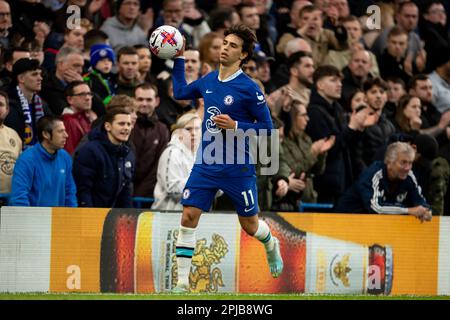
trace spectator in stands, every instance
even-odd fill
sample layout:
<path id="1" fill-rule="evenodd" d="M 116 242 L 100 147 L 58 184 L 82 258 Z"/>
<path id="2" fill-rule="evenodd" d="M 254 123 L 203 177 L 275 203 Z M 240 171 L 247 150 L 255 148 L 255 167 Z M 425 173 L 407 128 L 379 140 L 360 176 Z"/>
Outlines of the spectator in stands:
<path id="1" fill-rule="evenodd" d="M 116 15 L 107 19 L 103 24 L 100 29 L 108 35 L 110 44 L 116 53 L 121 47 L 129 47 L 137 44 L 148 45 L 148 33 L 151 27 L 151 25 L 144 29 L 137 23 L 138 21 L 140 6 L 140 0 L 120 0 L 116 2 Z"/>
<path id="2" fill-rule="evenodd" d="M 334 31 L 323 28 L 323 12 L 315 6 L 306 6 L 300 10 L 300 27 L 298 31 L 299 35 L 309 42 L 312 48 L 312 53 L 314 62 L 318 66 L 322 65 L 325 58 L 330 50 L 335 50 L 339 51 L 348 49 L 346 33 L 338 39 Z"/>
<path id="3" fill-rule="evenodd" d="M 450 35 L 447 26 L 447 15 L 444 7 L 442 1 L 436 0 L 428 1 L 428 2 L 423 11 L 422 15 L 423 19 L 419 23 L 420 35 L 425 44 L 424 48 L 427 53 L 426 72 L 432 72 L 437 67 L 436 62 L 436 55 L 444 48 L 450 46 Z"/>
<path id="4" fill-rule="evenodd" d="M 77 207 L 76 192 L 76 187 L 72 175 L 72 160 L 70 156 L 63 148 L 68 136 L 63 123 L 60 119 L 52 116 L 44 116 L 38 120 L 37 127 L 38 143 L 21 154 L 16 163 L 12 179 L 12 187 L 9 205 L 16 206 L 66 207 Z"/>
<path id="5" fill-rule="evenodd" d="M 112 69 L 115 64 L 115 55 L 110 45 L 104 44 L 94 44 L 90 50 L 90 59 L 91 69 L 88 74 L 84 75 L 83 79 L 89 86 L 94 94 L 98 95 L 98 98 L 101 100 L 104 107 L 108 105 L 115 92 L 115 81 L 113 78 Z M 104 114 L 104 112 L 99 112 L 99 114 Z"/>
<path id="6" fill-rule="evenodd" d="M 159 121 L 155 111 L 159 106 L 160 101 L 157 87 L 148 83 L 144 83 L 136 87 L 135 92 L 135 97 L 138 107 L 137 120 L 130 137 L 130 139 L 134 145 L 136 153 L 136 174 L 134 178 L 134 196 L 146 197 L 153 198 L 153 194 L 156 182 L 157 174 L 158 160 L 170 139 L 170 134 L 168 129 L 163 123 Z"/>
<path id="7" fill-rule="evenodd" d="M 257 51 L 253 54 L 257 67 L 257 78 L 263 83 L 265 93 L 269 94 L 275 90 L 276 90 L 276 86 L 272 80 L 271 73 L 271 64 L 276 60 L 272 57 L 267 55 L 262 51 Z"/>
<path id="8" fill-rule="evenodd" d="M 411 62 L 416 59 L 422 49 L 420 39 L 415 31 L 418 25 L 419 13 L 417 5 L 411 1 L 405 1 L 399 5 L 398 10 L 395 15 L 396 25 L 395 27 L 404 31 L 407 37 L 406 48 L 407 46 L 406 52 L 411 55 Z M 371 50 L 377 57 L 381 56 L 388 45 L 389 39 L 389 35 L 394 27 L 385 28 L 372 45 Z M 411 72 L 411 69 L 406 71 Z"/>
<path id="9" fill-rule="evenodd" d="M 12 26 L 11 13 L 10 6 L 7 1 L 1 0 L 0 3 L 0 47 L 5 48 L 9 48 L 10 38 L 10 33 L 9 31 Z"/>
<path id="10" fill-rule="evenodd" d="M 90 59 L 90 51 L 92 47 L 93 46 L 97 44 L 109 44 L 109 40 L 108 35 L 104 32 L 100 30 L 96 29 L 93 29 L 89 31 L 84 35 L 84 48 L 83 53 L 85 61 Z"/>
<path id="11" fill-rule="evenodd" d="M 6 89 L 11 84 L 12 80 L 12 69 L 15 62 L 22 58 L 30 58 L 31 56 L 29 50 L 25 48 L 19 47 L 14 47 L 6 50 L 3 54 L 3 62 L 4 66 L 0 73 L 0 88 Z"/>
<path id="12" fill-rule="evenodd" d="M 386 116 L 384 110 L 387 100 L 387 83 L 380 78 L 374 78 L 366 81 L 363 86 L 364 91 L 367 99 L 367 103 L 371 110 L 366 123 L 367 128 L 363 133 L 360 142 L 362 143 L 354 148 L 361 152 L 361 158 L 363 162 L 363 168 L 370 165 L 373 161 L 377 151 L 385 145 L 391 135 L 395 133 L 395 127 Z"/>
<path id="13" fill-rule="evenodd" d="M 15 163 L 22 150 L 22 141 L 16 132 L 16 131 L 3 124 L 9 112 L 9 100 L 7 94 L 0 90 L 0 154 L 2 155 L 0 158 L 0 194 L 9 194 L 11 190 L 11 181 Z"/>
<path id="14" fill-rule="evenodd" d="M 280 167 L 278 173 L 274 179 L 274 185 L 278 186 L 278 182 L 281 178 L 288 183 L 288 193 L 280 199 L 274 196 L 272 210 L 281 211 L 298 211 L 300 200 L 306 202 L 317 202 L 317 195 L 313 185 L 313 176 L 322 174 L 325 170 L 325 166 L 327 151 L 335 144 L 335 136 L 330 136 L 330 138 L 323 138 L 318 140 L 313 143 L 310 137 L 304 132 L 309 120 L 305 105 L 298 101 L 294 100 L 290 109 L 290 115 L 292 120 L 292 124 L 281 145 L 280 156 Z"/>
<path id="15" fill-rule="evenodd" d="M 22 44 L 22 46 L 26 49 L 28 49 L 30 53 L 30 57 L 39 61 L 41 66 L 43 66 L 42 65 L 44 61 L 44 53 L 43 48 L 36 39 L 28 39 L 30 40 L 25 40 Z"/>
<path id="16" fill-rule="evenodd" d="M 124 94 L 133 97 L 135 88 L 140 83 L 139 78 L 139 57 L 137 51 L 132 47 L 122 47 L 119 51 L 117 57 L 117 63 L 118 73 L 115 80 L 115 90 L 114 90 L 116 94 Z"/>
<path id="17" fill-rule="evenodd" d="M 17 37 L 22 37 L 25 39 L 30 39 L 34 38 L 39 41 L 40 45 L 43 46 L 44 42 L 50 31 L 50 26 L 53 19 L 53 15 L 52 12 L 40 3 L 34 0 L 18 0 L 14 1 L 9 1 L 11 8 L 13 26 L 11 29 L 12 34 Z"/>
<path id="18" fill-rule="evenodd" d="M 362 89 L 364 82 L 371 78 L 370 71 L 372 67 L 370 55 L 368 51 L 364 50 L 357 50 L 352 52 L 350 60 L 348 64 L 342 71 L 344 77 L 342 83 L 343 86 L 342 91 L 341 105 L 347 105 L 349 102 L 349 98 L 352 93 L 357 89 Z"/>
<path id="19" fill-rule="evenodd" d="M 209 12 L 208 23 L 212 32 L 215 32 L 223 37 L 225 29 L 229 28 L 231 26 L 240 22 L 240 18 L 234 7 L 218 7 Z M 204 35 L 202 39 L 205 37 Z"/>
<path id="20" fill-rule="evenodd" d="M 289 11 L 289 23 L 286 25 L 281 25 L 279 29 L 279 36 L 280 34 L 279 40 L 276 46 L 276 52 L 280 55 L 284 54 L 285 47 L 288 41 L 299 36 L 297 33 L 297 31 L 300 25 L 300 10 L 304 7 L 308 5 L 312 5 L 312 2 L 308 1 L 300 0 L 292 1 L 292 5 Z"/>
<path id="21" fill-rule="evenodd" d="M 135 45 L 134 48 L 135 48 L 139 58 L 138 69 L 139 74 L 138 78 L 140 83 L 147 82 L 151 83 L 156 84 L 157 81 L 155 77 L 150 72 L 151 67 L 152 63 L 152 58 L 150 50 L 148 46 L 140 45 Z"/>
<path id="22" fill-rule="evenodd" d="M 305 40 L 301 38 L 297 37 L 290 40 L 286 43 L 284 51 L 284 55 L 287 61 L 283 62 L 277 61 L 278 62 L 272 78 L 273 84 L 274 82 L 276 89 L 288 83 L 290 75 L 289 74 L 289 68 L 287 64 L 289 57 L 293 54 L 297 52 L 302 51 L 306 53 L 312 54 L 312 49 L 309 43 Z"/>
<path id="23" fill-rule="evenodd" d="M 68 136 L 64 149 L 71 154 L 73 154 L 77 146 L 83 137 L 90 131 L 92 122 L 98 117 L 92 110 L 92 93 L 90 87 L 84 81 L 76 81 L 69 83 L 65 90 L 65 95 L 69 106 L 65 108 L 63 112 L 62 117 Z"/>
<path id="24" fill-rule="evenodd" d="M 433 103 L 440 112 L 442 113 L 450 109 L 450 47 L 440 51 L 436 58 L 436 63 L 437 67 L 429 76 L 432 83 L 433 89 Z"/>
<path id="25" fill-rule="evenodd" d="M 336 66 L 339 70 L 343 70 L 349 63 L 353 53 L 358 51 L 363 50 L 367 47 L 364 43 L 363 36 L 363 32 L 361 22 L 354 16 L 348 16 L 347 18 L 343 19 L 342 23 L 346 31 L 348 36 L 348 40 L 349 48 L 346 50 L 338 51 L 334 50 L 330 50 L 324 60 L 322 64 L 328 64 Z M 373 76 L 379 76 L 379 70 L 377 60 L 375 55 L 371 52 L 367 51 L 370 57 L 371 66 L 370 73 Z"/>
<path id="26" fill-rule="evenodd" d="M 56 56 L 56 70 L 50 74 L 48 79 L 44 83 L 41 94 L 43 99 L 48 103 L 53 114 L 59 116 L 67 105 L 67 102 L 65 98 L 64 91 L 67 84 L 73 81 L 82 81 L 83 66 L 84 62 L 81 50 L 70 47 L 65 47 L 60 50 Z"/>
<path id="27" fill-rule="evenodd" d="M 393 27 L 388 35 L 388 39 L 387 46 L 383 53 L 378 57 L 378 61 L 381 77 L 385 79 L 389 77 L 399 77 L 407 84 L 412 74 L 419 72 L 420 68 L 416 67 L 416 62 L 412 63 L 412 70 L 408 70 L 407 65 L 407 53 L 408 33 L 398 27 Z"/>
<path id="28" fill-rule="evenodd" d="M 56 37 L 52 32 L 50 35 L 46 43 L 47 47 L 45 51 L 45 55 L 43 65 L 44 69 L 49 72 L 53 72 L 57 63 L 56 61 L 56 57 L 60 50 L 67 47 L 73 48 L 79 50 L 84 59 L 83 50 L 84 52 L 84 35 L 93 27 L 89 20 L 85 19 L 80 19 L 80 26 L 76 28 L 71 28 L 67 27 L 64 33 L 63 42 L 61 43 L 57 39 L 53 40 L 52 37 Z"/>
<path id="29" fill-rule="evenodd" d="M 308 106 L 311 92 L 310 89 L 313 83 L 314 65 L 311 54 L 300 51 L 291 55 L 288 60 L 289 73 L 290 75 L 288 84 L 271 93 L 268 99 L 272 114 L 278 116 L 281 110 L 285 95 L 291 95 L 292 99 L 300 101 L 303 105 Z M 280 119 L 285 121 L 285 126 L 288 119 Z"/>
<path id="30" fill-rule="evenodd" d="M 420 99 L 422 111 L 421 116 L 422 123 L 421 128 L 421 133 L 428 134 L 438 139 L 442 137 L 444 141 L 448 142 L 447 133 L 450 129 L 446 129 L 450 126 L 450 109 L 441 114 L 432 103 L 433 91 L 432 83 L 428 76 L 423 74 L 417 74 L 411 80 L 409 86 L 409 92 L 412 96 Z"/>
<path id="31" fill-rule="evenodd" d="M 318 201 L 322 202 L 335 203 L 341 194 L 350 186 L 353 181 L 353 173 L 351 167 L 350 150 L 355 143 L 359 138 L 364 128 L 368 110 L 351 113 L 348 125 L 345 117 L 344 110 L 338 102 L 341 96 L 342 83 L 341 82 L 342 76 L 339 70 L 332 66 L 325 65 L 316 69 L 313 76 L 314 87 L 311 93 L 310 103 L 307 109 L 310 120 L 306 129 L 306 133 L 311 137 L 312 141 L 316 141 L 325 138 L 336 136 L 336 142 L 333 147 L 329 150 L 326 163 L 326 168 L 324 174 L 314 178 L 314 184 L 315 188 L 318 193 Z"/>
<path id="32" fill-rule="evenodd" d="M 211 32 L 207 34 L 201 39 L 198 49 L 200 53 L 200 59 L 202 63 L 202 68 L 201 72 L 203 76 L 209 72 L 218 68 L 220 56 L 220 49 L 222 44 L 223 38 L 220 34 Z"/>
<path id="33" fill-rule="evenodd" d="M 421 115 L 421 102 L 419 98 L 407 94 L 401 98 L 397 107 L 394 124 L 397 132 L 402 132 L 414 136 L 418 134 L 422 124 Z"/>
<path id="34" fill-rule="evenodd" d="M 268 56 L 273 57 L 275 56 L 274 40 L 271 37 L 269 31 L 269 26 L 265 23 L 261 23 L 261 18 L 258 12 L 258 8 L 255 4 L 247 3 L 242 3 L 237 7 L 237 11 L 240 17 L 241 23 L 247 26 L 255 32 L 258 41 L 257 48 L 262 51 Z"/>
<path id="35" fill-rule="evenodd" d="M 129 138 L 131 130 L 131 117 L 129 112 L 122 108 L 113 108 L 105 114 L 103 125 L 92 129 L 88 135 L 90 139 L 74 153 L 73 174 L 75 182 L 77 186 L 77 194 L 79 207 L 127 208 L 132 207 L 132 180 L 134 175 L 135 165 L 135 156 L 130 150 L 126 143 Z"/>
<path id="36" fill-rule="evenodd" d="M 197 48 L 203 36 L 211 31 L 211 30 L 207 22 L 207 14 L 202 10 L 197 8 L 196 1 L 194 0 L 182 0 L 183 14 L 183 28 L 188 34 L 192 35 L 192 47 Z"/>
<path id="37" fill-rule="evenodd" d="M 407 93 L 406 88 L 406 84 L 401 78 L 397 77 L 386 77 L 387 88 L 388 86 L 387 92 L 388 100 L 385 106 L 383 111 L 386 115 L 388 119 L 392 121 L 395 117 L 396 108 L 401 97 Z"/>
<path id="38" fill-rule="evenodd" d="M 185 75 L 187 83 L 190 83 L 196 80 L 200 77 L 200 66 L 201 68 L 200 59 L 200 54 L 198 50 L 190 48 L 189 48 L 187 49 L 186 49 L 184 54 L 185 58 Z"/>
<path id="39" fill-rule="evenodd" d="M 154 210 L 181 210 L 182 206 L 180 203 L 184 187 L 194 163 L 195 157 L 195 153 L 201 138 L 201 119 L 196 113 L 190 112 L 180 117 L 175 124 L 173 133 L 169 143 L 159 159 L 157 170 L 157 181 L 154 193 L 155 201 L 151 208 Z"/>
<path id="40" fill-rule="evenodd" d="M 378 161 L 374 162 L 370 167 L 366 169 L 356 183 L 341 197 L 335 210 L 338 212 L 359 213 L 363 212 L 368 213 L 391 214 L 406 214 L 413 215 L 421 221 L 429 221 L 433 216 L 428 204 L 422 194 L 415 177 L 411 170 L 415 156 L 415 151 L 409 144 L 402 142 L 396 142 L 389 145 L 386 151 L 384 162 Z"/>
<path id="41" fill-rule="evenodd" d="M 48 107 L 38 94 L 41 90 L 42 84 L 42 73 L 38 60 L 26 58 L 22 58 L 15 62 L 13 66 L 13 71 L 12 82 L 8 89 L 8 96 L 10 100 L 10 111 L 4 123 L 15 130 L 22 139 L 24 150 L 38 142 L 36 122 L 45 115 L 49 115 L 50 111 Z"/>
<path id="42" fill-rule="evenodd" d="M 450 177 L 450 167 L 446 159 L 438 156 L 438 151 L 439 147 L 435 138 L 426 134 L 417 134 L 414 138 L 411 144 L 416 151 L 416 154 L 412 170 L 417 179 L 417 183 L 422 187 L 422 193 L 432 209 L 433 215 L 443 215 L 444 209 L 444 201 Z"/>

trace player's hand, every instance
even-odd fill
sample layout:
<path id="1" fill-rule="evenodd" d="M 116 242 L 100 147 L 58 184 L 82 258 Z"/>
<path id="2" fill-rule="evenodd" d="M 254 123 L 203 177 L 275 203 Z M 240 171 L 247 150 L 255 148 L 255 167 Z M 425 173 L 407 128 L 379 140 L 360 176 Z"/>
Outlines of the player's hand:
<path id="1" fill-rule="evenodd" d="M 282 180 L 282 179 L 277 182 L 277 189 L 275 193 L 276 195 L 277 196 L 281 198 L 285 196 L 286 196 L 287 192 L 288 194 L 289 187 L 288 183 L 284 180 Z"/>
<path id="2" fill-rule="evenodd" d="M 232 129 L 234 130 L 236 125 L 236 121 L 233 120 L 229 115 L 225 114 L 221 114 L 214 117 L 213 116 L 213 120 L 219 128 L 224 129 Z"/>

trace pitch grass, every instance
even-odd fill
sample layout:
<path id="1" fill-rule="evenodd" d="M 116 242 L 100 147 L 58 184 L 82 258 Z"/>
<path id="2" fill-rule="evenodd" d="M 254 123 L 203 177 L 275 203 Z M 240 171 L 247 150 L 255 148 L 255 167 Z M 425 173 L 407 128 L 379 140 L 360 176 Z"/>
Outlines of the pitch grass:
<path id="1" fill-rule="evenodd" d="M 307 294 L 237 294 L 233 293 L 213 294 L 121 294 L 98 294 L 76 293 L 57 294 L 51 293 L 18 293 L 4 294 L 0 294 L 0 300 L 450 300 L 450 296 L 418 296 L 408 295 L 386 296 L 358 295 L 329 295 Z"/>

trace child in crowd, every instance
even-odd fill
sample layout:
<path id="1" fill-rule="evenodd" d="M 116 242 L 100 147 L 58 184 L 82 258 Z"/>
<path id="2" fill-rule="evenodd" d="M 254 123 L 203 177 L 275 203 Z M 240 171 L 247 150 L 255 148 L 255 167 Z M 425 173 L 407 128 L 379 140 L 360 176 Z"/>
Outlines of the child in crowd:
<path id="1" fill-rule="evenodd" d="M 91 71 L 83 77 L 84 81 L 88 83 L 92 91 L 100 97 L 105 107 L 109 104 L 114 93 L 114 87 L 112 77 L 113 76 L 111 71 L 115 63 L 115 54 L 111 46 L 104 44 L 94 44 L 90 50 L 90 57 Z"/>

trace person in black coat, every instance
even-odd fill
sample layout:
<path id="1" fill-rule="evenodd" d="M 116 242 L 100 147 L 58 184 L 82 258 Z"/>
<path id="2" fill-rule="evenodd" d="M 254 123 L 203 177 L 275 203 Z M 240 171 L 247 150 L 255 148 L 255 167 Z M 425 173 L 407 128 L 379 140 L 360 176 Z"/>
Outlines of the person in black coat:
<path id="1" fill-rule="evenodd" d="M 89 141 L 85 143 L 82 147 L 75 152 L 73 166 L 73 174 L 77 189 L 78 206 L 83 207 L 122 208 L 128 208 L 132 207 L 132 184 L 135 168 L 135 155 L 130 149 L 127 144 L 131 130 L 131 119 L 130 112 L 122 108 L 115 108 L 106 112 L 103 125 L 93 129 L 88 135 Z"/>
<path id="2" fill-rule="evenodd" d="M 310 103 L 308 107 L 308 115 L 310 119 L 306 131 L 313 141 L 333 136 L 336 136 L 336 141 L 333 147 L 329 150 L 324 174 L 314 178 L 314 183 L 318 196 L 318 202 L 322 202 L 335 203 L 341 194 L 352 184 L 353 180 L 352 165 L 350 157 L 350 148 L 355 145 L 361 134 L 364 129 L 364 123 L 367 117 L 368 109 L 360 112 L 353 112 L 350 116 L 348 123 L 347 122 L 343 108 L 337 101 L 341 96 L 342 84 L 341 82 L 342 76 L 340 72 L 335 66 L 325 65 L 318 68 L 314 73 L 313 78 L 314 86 L 311 94 Z"/>

